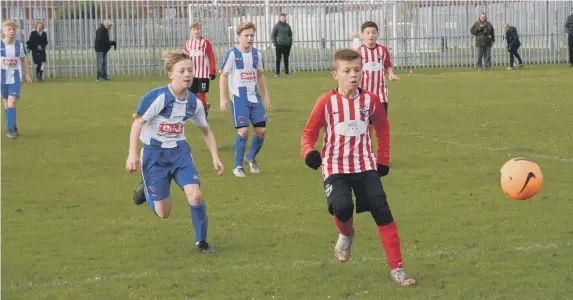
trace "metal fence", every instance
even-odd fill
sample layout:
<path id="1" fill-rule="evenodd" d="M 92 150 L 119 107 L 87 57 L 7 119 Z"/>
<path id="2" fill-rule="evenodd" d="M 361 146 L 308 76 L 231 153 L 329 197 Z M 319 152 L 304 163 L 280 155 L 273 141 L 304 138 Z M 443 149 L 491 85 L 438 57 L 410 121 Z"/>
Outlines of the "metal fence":
<path id="1" fill-rule="evenodd" d="M 257 26 L 256 47 L 262 50 L 267 69 L 275 71 L 275 55 L 270 36 L 280 12 L 285 12 L 293 31 L 294 46 L 291 55 L 291 70 L 296 71 L 330 71 L 332 55 L 339 49 L 352 46 L 352 35 L 359 32 L 361 24 L 368 20 L 376 21 L 380 29 L 380 44 L 388 45 L 395 68 L 469 67 L 474 64 L 474 39 L 468 31 L 481 12 L 486 12 L 495 28 L 496 42 L 492 52 L 494 65 L 507 65 L 509 60 L 504 37 L 503 23 L 508 23 L 517 27 L 522 43 L 520 51 L 525 62 L 529 64 L 550 64 L 565 63 L 567 59 L 567 38 L 564 25 L 566 19 L 573 11 L 573 1 L 426 1 L 322 0 L 306 1 L 244 0 L 185 1 L 177 0 L 155 1 L 65 1 L 45 0 L 41 1 L 2 1 L 2 19 L 16 19 L 20 25 L 19 39 L 26 41 L 36 21 L 44 21 L 49 40 L 48 59 L 45 69 L 46 77 L 94 77 L 96 73 L 94 43 L 96 29 L 105 18 L 115 22 L 109 36 L 118 42 L 118 51 L 110 50 L 109 72 L 111 76 L 163 74 L 161 53 L 167 49 L 181 48 L 189 37 L 188 24 L 195 22 L 203 23 L 203 35 L 212 41 L 218 63 L 235 41 L 234 27 L 242 21 L 253 21 Z"/>

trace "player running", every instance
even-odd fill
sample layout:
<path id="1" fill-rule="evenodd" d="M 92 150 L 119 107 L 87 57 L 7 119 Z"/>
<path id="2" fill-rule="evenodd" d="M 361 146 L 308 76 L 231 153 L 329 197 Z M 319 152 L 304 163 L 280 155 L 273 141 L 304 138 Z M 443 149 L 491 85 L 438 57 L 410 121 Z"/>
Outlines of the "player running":
<path id="1" fill-rule="evenodd" d="M 206 115 L 207 117 L 211 105 L 207 101 L 207 94 L 209 91 L 209 83 L 216 78 L 216 61 L 212 46 L 209 40 L 201 36 L 202 25 L 198 23 L 195 23 L 190 26 L 190 30 L 193 38 L 185 43 L 184 50 L 192 57 L 194 71 L 192 84 L 190 88 L 190 91 L 198 96 L 206 110 Z"/>
<path id="2" fill-rule="evenodd" d="M 266 125 L 267 117 L 265 111 L 271 109 L 270 97 L 264 74 L 264 65 L 261 51 L 252 47 L 256 28 L 252 22 L 243 22 L 237 26 L 236 32 L 239 43 L 227 52 L 221 69 L 220 88 L 220 110 L 225 112 L 229 102 L 227 94 L 231 93 L 231 106 L 235 128 L 238 132 L 235 143 L 235 166 L 232 173 L 237 177 L 246 177 L 243 167 L 244 158 L 250 168 L 250 173 L 257 174 L 261 172 L 255 159 L 263 145 L 266 132 Z M 249 152 L 245 159 L 244 157 L 248 135 L 248 130 L 251 122 L 254 128 L 255 134 L 252 140 Z M 263 92 L 263 100 L 260 95 L 260 88 Z"/>
<path id="3" fill-rule="evenodd" d="M 389 171 L 389 125 L 386 113 L 378 96 L 359 88 L 363 70 L 360 55 L 352 49 L 345 49 L 337 52 L 334 57 L 333 78 L 338 81 L 338 88 L 323 94 L 318 100 L 304 129 L 301 140 L 301 154 L 307 165 L 316 170 L 322 165 L 322 172 L 329 213 L 334 216 L 335 223 L 339 230 L 339 237 L 334 249 L 334 254 L 338 261 L 345 262 L 349 260 L 354 236 L 353 220 L 354 204 L 352 198 L 352 190 L 356 199 L 356 213 L 369 211 L 377 224 L 380 238 L 390 266 L 392 279 L 404 286 L 414 285 L 417 281 L 407 275 L 403 269 L 399 235 L 380 178 L 387 175 Z M 370 119 L 374 127 L 379 147 L 377 156 L 375 155 L 370 134 L 367 128 Z M 324 129 L 323 147 L 321 153 L 313 148 L 319 137 L 320 129 Z"/>
<path id="4" fill-rule="evenodd" d="M 1 81 L 0 83 L 1 95 L 5 110 L 7 126 L 6 136 L 9 138 L 15 138 L 20 134 L 17 127 L 16 108 L 16 104 L 20 96 L 22 84 L 22 71 L 24 71 L 25 79 L 28 84 L 32 84 L 32 80 L 29 73 L 29 67 L 28 62 L 25 56 L 26 54 L 25 48 L 23 43 L 15 38 L 19 26 L 13 21 L 7 20 L 2 23 L 2 38 L 0 47 Z"/>
<path id="5" fill-rule="evenodd" d="M 134 198 L 137 205 L 146 202 L 155 214 L 161 218 L 167 218 L 170 214 L 172 205 L 170 194 L 170 186 L 172 179 L 184 191 L 187 197 L 196 236 L 196 246 L 200 252 L 216 252 L 207 242 L 208 219 L 204 200 L 200 190 L 198 174 L 191 153 L 190 147 L 186 141 L 184 126 L 187 119 L 202 129 L 204 139 L 210 151 L 217 176 L 221 176 L 223 172 L 223 166 L 218 155 L 216 141 L 209 127 L 205 117 L 205 112 L 202 102 L 193 94 L 188 91 L 193 77 L 193 62 L 189 55 L 182 51 L 173 51 L 164 53 L 165 63 L 165 68 L 171 81 L 169 85 L 153 89 L 146 94 L 141 101 L 135 115 L 130 134 L 129 155 L 126 162 L 126 167 L 129 172 L 135 172 L 141 167 L 143 183 L 136 191 Z M 143 143 L 142 156 L 138 154 L 138 138 Z"/>

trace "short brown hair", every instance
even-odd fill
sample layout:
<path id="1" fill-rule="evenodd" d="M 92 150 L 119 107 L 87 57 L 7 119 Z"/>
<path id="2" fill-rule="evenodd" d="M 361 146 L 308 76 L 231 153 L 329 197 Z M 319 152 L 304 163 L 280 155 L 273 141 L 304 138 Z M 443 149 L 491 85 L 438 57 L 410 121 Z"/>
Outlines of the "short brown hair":
<path id="1" fill-rule="evenodd" d="M 194 23 L 190 25 L 189 30 L 196 29 L 200 30 L 202 29 L 202 25 L 199 23 Z"/>
<path id="2" fill-rule="evenodd" d="M 252 29 L 255 31 L 256 31 L 256 27 L 254 23 L 247 21 L 248 22 L 243 22 L 238 25 L 236 29 L 237 36 L 238 35 L 239 35 L 245 30 Z"/>
<path id="3" fill-rule="evenodd" d="M 356 51 L 352 49 L 342 49 L 336 52 L 334 57 L 333 62 L 334 69 L 337 69 L 339 60 L 340 61 L 349 61 L 360 60 L 360 54 Z"/>
<path id="4" fill-rule="evenodd" d="M 361 27 L 361 32 L 365 32 L 363 31 L 367 28 L 375 28 L 377 32 L 378 31 L 379 31 L 378 25 L 374 22 L 372 21 L 368 21 L 364 23 L 363 23 Z"/>
<path id="5" fill-rule="evenodd" d="M 191 58 L 188 53 L 182 50 L 170 50 L 172 51 L 168 51 L 163 54 L 165 70 L 168 72 L 172 71 L 174 65 L 181 61 L 186 60 L 191 60 Z"/>
<path id="6" fill-rule="evenodd" d="M 280 17 L 286 17 L 286 14 L 283 12 L 281 12 L 279 16 Z"/>

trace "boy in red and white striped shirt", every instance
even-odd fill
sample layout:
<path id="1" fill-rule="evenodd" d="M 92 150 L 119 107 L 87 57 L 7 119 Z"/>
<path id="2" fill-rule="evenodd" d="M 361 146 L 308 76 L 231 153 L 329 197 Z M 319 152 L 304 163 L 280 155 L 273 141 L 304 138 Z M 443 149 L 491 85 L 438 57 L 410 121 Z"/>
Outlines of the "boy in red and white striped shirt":
<path id="1" fill-rule="evenodd" d="M 187 41 L 184 47 L 184 51 L 190 54 L 193 61 L 193 67 L 194 71 L 192 84 L 189 90 L 198 96 L 205 108 L 207 115 L 210 106 L 207 102 L 206 95 L 209 90 L 209 81 L 216 79 L 216 63 L 213 49 L 209 40 L 201 36 L 202 27 L 200 23 L 195 23 L 190 26 L 190 30 L 192 34 L 192 39 Z"/>
<path id="2" fill-rule="evenodd" d="M 333 77 L 338 81 L 338 88 L 324 94 L 318 100 L 304 129 L 301 140 L 301 154 L 307 165 L 316 170 L 322 165 L 322 172 L 329 211 L 339 230 L 339 236 L 334 251 L 335 257 L 341 262 L 346 262 L 349 258 L 354 235 L 353 220 L 354 204 L 352 198 L 352 190 L 356 198 L 356 213 L 370 211 L 378 227 L 379 235 L 391 269 L 391 277 L 401 285 L 413 285 L 417 282 L 405 273 L 403 268 L 399 237 L 394 219 L 390 210 L 380 178 L 389 173 L 389 125 L 385 110 L 378 96 L 359 88 L 362 75 L 362 64 L 359 53 L 351 49 L 344 49 L 335 53 Z M 371 137 L 368 128 L 369 120 L 372 120 L 379 146 L 377 156 L 374 152 Z M 321 128 L 325 131 L 322 152 L 313 149 L 319 137 Z"/>
<path id="3" fill-rule="evenodd" d="M 371 92 L 378 96 L 382 102 L 387 114 L 388 112 L 388 88 L 386 80 L 386 74 L 390 80 L 399 80 L 399 77 L 393 73 L 392 64 L 387 47 L 381 45 L 377 43 L 378 33 L 378 27 L 376 23 L 371 21 L 366 21 L 361 27 L 361 32 L 363 44 L 355 49 L 361 56 L 363 66 L 362 79 L 360 87 L 364 90 Z"/>

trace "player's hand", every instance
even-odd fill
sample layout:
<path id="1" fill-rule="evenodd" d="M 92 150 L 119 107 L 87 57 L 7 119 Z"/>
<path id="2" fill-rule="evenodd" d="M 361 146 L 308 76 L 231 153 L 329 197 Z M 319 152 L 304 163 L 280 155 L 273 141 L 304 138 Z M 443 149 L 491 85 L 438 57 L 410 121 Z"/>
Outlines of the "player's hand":
<path id="1" fill-rule="evenodd" d="M 264 96 L 263 102 L 265 107 L 267 111 L 271 111 L 272 109 L 270 99 L 270 97 L 266 96 L 265 98 Z"/>
<path id="2" fill-rule="evenodd" d="M 215 80 L 216 79 L 216 75 L 215 74 L 211 74 L 210 76 L 209 74 L 209 79 L 211 80 Z"/>
<path id="3" fill-rule="evenodd" d="M 377 164 L 377 171 L 380 177 L 382 177 L 388 175 L 389 171 L 389 166 L 384 165 L 380 164 Z"/>
<path id="4" fill-rule="evenodd" d="M 31 77 L 29 76 L 31 75 L 26 75 L 25 78 L 26 82 L 31 85 L 32 83 L 33 82 Z"/>
<path id="5" fill-rule="evenodd" d="M 129 154 L 129 155 L 126 162 L 126 169 L 131 173 L 132 173 L 138 170 L 140 166 L 140 158 L 138 154 L 137 153 L 135 154 Z"/>
<path id="6" fill-rule="evenodd" d="M 389 74 L 389 79 L 392 81 L 397 81 L 401 79 L 396 75 L 394 73 L 390 73 L 392 74 Z"/>
<path id="7" fill-rule="evenodd" d="M 220 99 L 220 109 L 223 113 L 224 112 L 226 111 L 227 107 L 229 101 L 228 100 L 225 96 L 222 96 Z"/>
<path id="8" fill-rule="evenodd" d="M 322 162 L 321 153 L 317 150 L 311 150 L 313 151 L 308 152 L 305 158 L 305 162 L 307 166 L 315 170 L 316 170 L 321 166 Z"/>
<path id="9" fill-rule="evenodd" d="M 214 160 L 213 161 L 213 165 L 216 171 L 216 175 L 218 176 L 222 176 L 224 172 L 224 168 L 222 162 L 218 159 Z"/>

